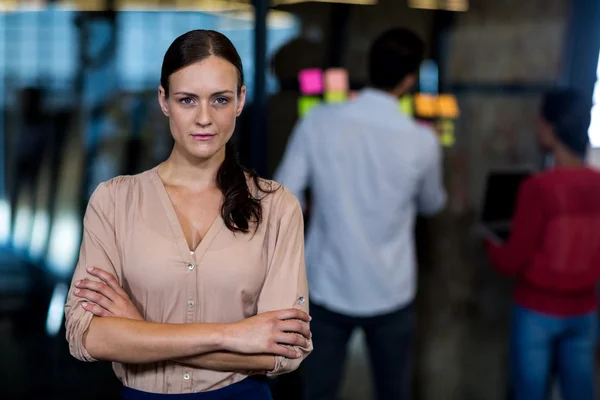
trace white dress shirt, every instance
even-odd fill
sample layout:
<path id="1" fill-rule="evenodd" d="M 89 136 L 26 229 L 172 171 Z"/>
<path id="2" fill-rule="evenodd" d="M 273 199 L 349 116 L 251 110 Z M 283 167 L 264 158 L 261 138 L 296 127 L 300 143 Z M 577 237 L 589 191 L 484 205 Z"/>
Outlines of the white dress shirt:
<path id="1" fill-rule="evenodd" d="M 414 238 L 415 217 L 417 212 L 427 215 L 435 214 L 445 206 L 446 196 L 442 183 L 440 147 L 435 133 L 406 116 L 399 109 L 397 99 L 387 93 L 372 89 L 364 89 L 355 100 L 344 103 L 320 106 L 314 109 L 298 123 L 291 137 L 275 179 L 287 187 L 304 203 L 304 192 L 307 187 L 311 188 L 312 197 L 306 247 L 306 261 L 311 300 L 333 311 L 350 316 L 373 316 L 393 311 L 412 302 L 416 291 L 416 262 Z"/>

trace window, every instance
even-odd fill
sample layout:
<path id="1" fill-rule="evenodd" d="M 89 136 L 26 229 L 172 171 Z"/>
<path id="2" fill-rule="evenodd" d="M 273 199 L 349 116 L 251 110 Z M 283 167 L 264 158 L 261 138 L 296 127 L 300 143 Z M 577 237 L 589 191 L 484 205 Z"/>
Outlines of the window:
<path id="1" fill-rule="evenodd" d="M 593 100 L 592 117 L 591 124 L 589 130 L 589 136 L 592 147 L 596 148 L 600 148 L 600 58 L 598 62 L 597 76 L 597 80 L 595 84 L 593 96 Z"/>

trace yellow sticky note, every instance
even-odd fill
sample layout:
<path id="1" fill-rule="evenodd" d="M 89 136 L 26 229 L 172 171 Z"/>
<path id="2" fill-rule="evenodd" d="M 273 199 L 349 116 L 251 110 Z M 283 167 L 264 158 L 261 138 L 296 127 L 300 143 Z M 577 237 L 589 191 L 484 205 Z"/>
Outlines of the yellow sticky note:
<path id="1" fill-rule="evenodd" d="M 298 103 L 298 113 L 300 117 L 302 117 L 306 115 L 312 108 L 320 104 L 321 100 L 319 97 L 309 96 L 303 96 L 299 98 Z"/>
<path id="2" fill-rule="evenodd" d="M 456 98 L 455 96 L 447 94 L 442 94 L 444 95 L 439 95 L 437 100 L 438 104 L 438 116 L 445 118 L 451 118 L 456 119 L 459 115 L 459 109 Z"/>
<path id="3" fill-rule="evenodd" d="M 337 103 L 346 101 L 348 98 L 348 96 L 346 92 L 338 91 L 326 91 L 324 97 L 326 102 L 329 103 Z"/>
<path id="4" fill-rule="evenodd" d="M 436 125 L 437 130 L 442 146 L 447 147 L 451 147 L 455 142 L 455 125 L 453 120 L 447 119 L 440 119 Z"/>
<path id="5" fill-rule="evenodd" d="M 444 133 L 440 138 L 441 143 L 443 147 L 450 147 L 454 145 L 455 141 L 455 137 L 453 133 L 446 132 L 448 133 Z"/>
<path id="6" fill-rule="evenodd" d="M 399 102 L 399 107 L 402 112 L 408 116 L 413 117 L 414 115 L 413 97 L 409 95 L 406 95 L 401 98 Z"/>

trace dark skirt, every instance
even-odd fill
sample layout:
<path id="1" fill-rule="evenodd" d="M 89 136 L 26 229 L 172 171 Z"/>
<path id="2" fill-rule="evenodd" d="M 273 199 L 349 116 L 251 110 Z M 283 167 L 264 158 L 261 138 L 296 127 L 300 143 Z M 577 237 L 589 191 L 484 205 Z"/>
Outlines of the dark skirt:
<path id="1" fill-rule="evenodd" d="M 247 379 L 223 388 L 206 392 L 183 394 L 161 394 L 144 392 L 123 386 L 121 393 L 121 400 L 154 400 L 171 399 L 196 400 L 272 400 L 270 389 L 266 381 L 261 381 L 251 378 Z"/>

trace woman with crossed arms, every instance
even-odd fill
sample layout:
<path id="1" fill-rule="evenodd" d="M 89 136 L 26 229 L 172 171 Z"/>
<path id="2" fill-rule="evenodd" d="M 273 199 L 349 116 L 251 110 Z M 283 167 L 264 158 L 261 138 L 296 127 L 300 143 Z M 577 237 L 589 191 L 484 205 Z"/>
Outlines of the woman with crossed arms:
<path id="1" fill-rule="evenodd" d="M 304 259 L 302 213 L 297 199 L 285 188 L 273 182 L 262 180 L 239 165 L 230 142 L 236 120 L 242 111 L 246 94 L 240 57 L 229 39 L 215 31 L 195 30 L 178 37 L 166 52 L 163 63 L 158 98 L 163 113 L 168 117 L 175 144 L 170 157 L 154 169 L 132 176 L 121 176 L 100 184 L 91 197 L 84 219 L 84 231 L 80 254 L 65 308 L 67 337 L 72 355 L 83 361 L 109 360 L 123 385 L 121 399 L 167 399 L 176 395 L 178 399 L 272 399 L 266 382 L 250 377 L 257 374 L 275 375 L 293 371 L 312 350 L 308 311 L 308 296 Z"/>

